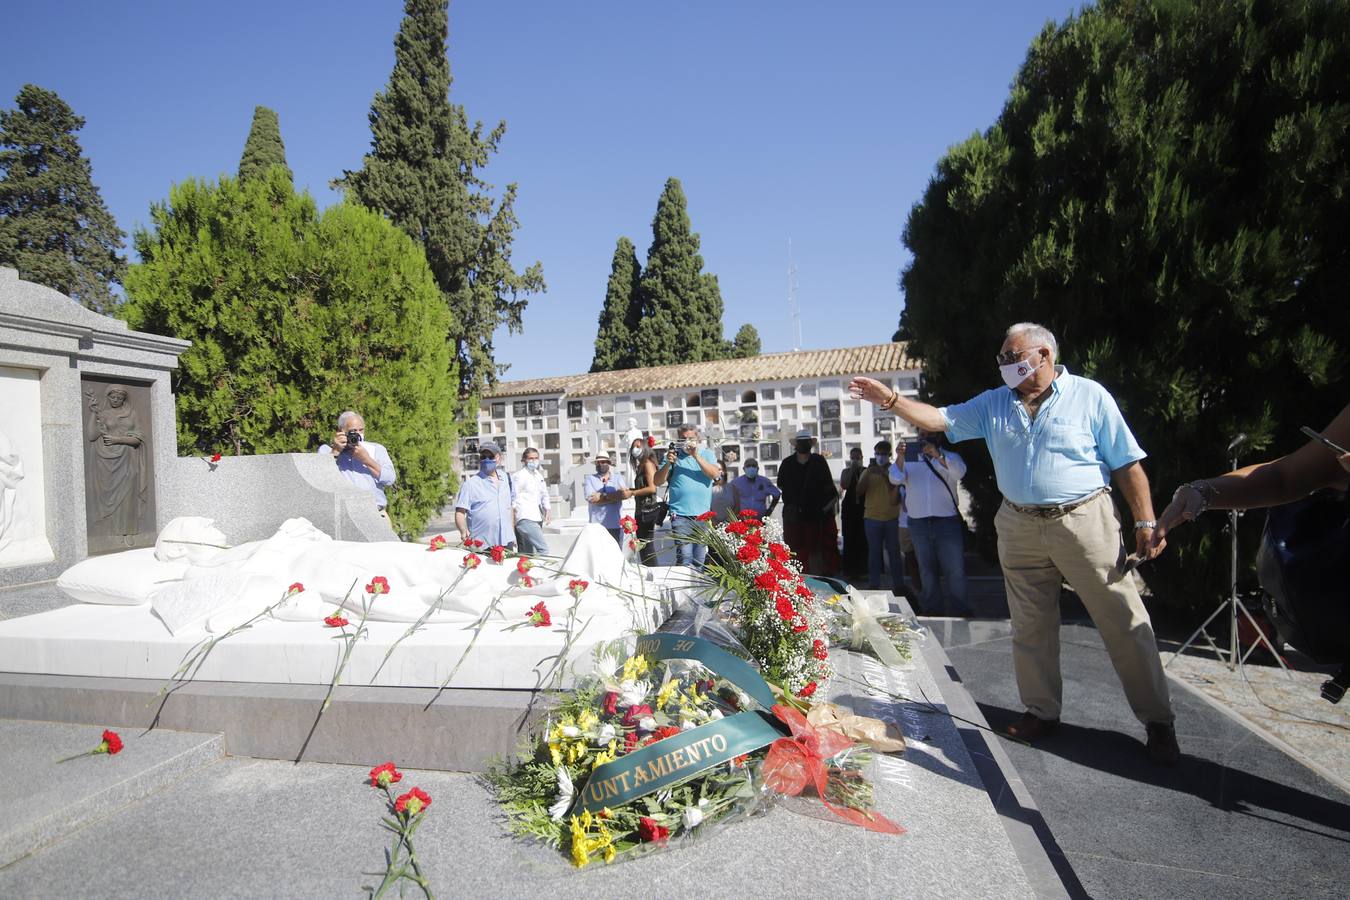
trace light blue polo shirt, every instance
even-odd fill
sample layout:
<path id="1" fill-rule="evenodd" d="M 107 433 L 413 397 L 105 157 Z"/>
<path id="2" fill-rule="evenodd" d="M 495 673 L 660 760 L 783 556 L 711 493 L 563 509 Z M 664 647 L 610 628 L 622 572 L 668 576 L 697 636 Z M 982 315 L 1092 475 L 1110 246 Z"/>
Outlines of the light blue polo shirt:
<path id="1" fill-rule="evenodd" d="M 704 472 L 694 457 L 681 451 L 669 475 L 669 506 L 671 513 L 681 516 L 695 517 L 710 510 L 712 497 L 711 487 L 713 479 Z M 698 448 L 699 456 L 715 466 L 718 462 L 715 453 L 707 448 Z"/>
<path id="2" fill-rule="evenodd" d="M 455 504 L 456 508 L 466 510 L 471 538 L 484 541 L 488 547 L 498 545 L 505 546 L 515 543 L 512 510 L 514 495 L 514 486 L 507 473 L 498 469 L 496 482 L 479 472 L 465 479 L 458 493 Z"/>
<path id="3" fill-rule="evenodd" d="M 626 489 L 627 485 L 622 475 L 611 469 L 609 481 L 605 482 L 600 475 L 593 473 L 586 476 L 583 483 L 583 493 L 587 498 L 596 493 L 605 494 L 612 493 Z M 610 530 L 619 529 L 621 520 L 621 503 L 606 503 L 604 504 L 589 504 L 589 521 L 602 525 Z"/>
<path id="4" fill-rule="evenodd" d="M 946 422 L 946 435 L 952 443 L 978 438 L 985 440 L 995 466 L 997 485 L 1006 499 L 1021 505 L 1052 505 L 1069 503 L 1108 485 L 1113 471 L 1146 457 L 1125 422 L 1113 397 L 1097 382 L 1070 374 L 1064 366 L 1056 366 L 1058 375 L 1052 383 L 1052 391 L 1033 422 L 1013 390 L 1003 387 L 989 390 L 968 401 L 939 409 Z"/>

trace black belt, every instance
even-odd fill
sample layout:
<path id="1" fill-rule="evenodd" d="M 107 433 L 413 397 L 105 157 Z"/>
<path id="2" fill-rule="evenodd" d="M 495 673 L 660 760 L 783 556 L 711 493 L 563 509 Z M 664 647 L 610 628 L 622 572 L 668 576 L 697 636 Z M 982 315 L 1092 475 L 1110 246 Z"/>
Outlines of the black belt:
<path id="1" fill-rule="evenodd" d="M 1036 518 L 1057 519 L 1090 502 L 1099 496 L 1110 491 L 1110 487 L 1104 487 L 1067 504 L 1044 506 L 1026 506 L 1015 503 L 1005 498 L 1004 503 L 1013 511 Z"/>

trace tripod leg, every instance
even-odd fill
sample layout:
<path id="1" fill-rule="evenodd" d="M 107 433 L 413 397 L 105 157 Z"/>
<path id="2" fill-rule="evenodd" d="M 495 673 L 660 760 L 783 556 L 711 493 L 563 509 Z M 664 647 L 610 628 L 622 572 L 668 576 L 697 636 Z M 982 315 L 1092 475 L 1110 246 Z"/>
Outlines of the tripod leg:
<path id="1" fill-rule="evenodd" d="M 1229 601 L 1225 600 L 1220 606 L 1216 608 L 1179 648 L 1168 661 L 1164 668 L 1181 655 L 1196 642 L 1197 638 L 1203 635 L 1207 643 L 1219 659 L 1223 659 L 1226 651 L 1219 649 L 1207 631 L 1207 626 L 1221 613 L 1227 609 Z"/>

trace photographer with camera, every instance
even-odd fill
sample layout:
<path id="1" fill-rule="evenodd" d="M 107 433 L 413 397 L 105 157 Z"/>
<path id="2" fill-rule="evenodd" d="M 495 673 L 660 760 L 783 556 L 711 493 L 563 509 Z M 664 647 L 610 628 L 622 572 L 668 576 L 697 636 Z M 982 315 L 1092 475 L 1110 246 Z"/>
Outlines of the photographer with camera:
<path id="1" fill-rule="evenodd" d="M 387 498 L 383 490 L 396 482 L 397 473 L 387 450 L 383 445 L 365 439 L 365 421 L 358 413 L 349 410 L 341 413 L 337 420 L 337 429 L 330 444 L 322 445 L 317 452 L 331 454 L 344 478 L 368 491 L 371 495 L 381 516 L 387 520 Z"/>
<path id="2" fill-rule="evenodd" d="M 710 449 L 702 447 L 698 428 L 690 423 L 679 427 L 679 441 L 667 448 L 664 462 L 656 474 L 656 486 L 669 483 L 669 507 L 671 514 L 671 529 L 675 540 L 676 564 L 701 569 L 706 558 L 707 545 L 695 543 L 693 537 L 699 524 L 697 517 L 711 510 L 712 482 L 722 474 L 716 456 Z"/>
<path id="3" fill-rule="evenodd" d="M 965 526 L 958 506 L 957 487 L 966 470 L 966 463 L 956 452 L 946 448 L 944 433 L 920 429 L 917 460 L 906 461 L 906 445 L 902 443 L 896 461 L 889 469 L 889 481 L 894 485 L 904 485 L 908 525 L 921 576 L 921 604 L 927 615 L 972 615 L 967 596 L 964 556 Z M 945 604 L 940 575 L 946 578 Z"/>

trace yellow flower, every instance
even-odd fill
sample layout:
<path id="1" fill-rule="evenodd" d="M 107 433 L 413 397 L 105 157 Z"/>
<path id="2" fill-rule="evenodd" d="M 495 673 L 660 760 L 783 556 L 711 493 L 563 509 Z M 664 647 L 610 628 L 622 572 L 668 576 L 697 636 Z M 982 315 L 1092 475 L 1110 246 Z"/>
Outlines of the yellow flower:
<path id="1" fill-rule="evenodd" d="M 613 845 L 605 846 L 604 853 L 604 861 L 611 864 L 617 855 L 617 851 Z"/>
<path id="2" fill-rule="evenodd" d="M 656 698 L 656 706 L 658 710 L 663 709 L 675 698 L 679 691 L 680 683 L 678 679 L 670 679 L 660 690 Z"/>
<path id="3" fill-rule="evenodd" d="M 617 757 L 613 751 L 615 742 L 611 742 L 609 750 L 603 750 L 597 753 L 593 764 L 593 768 L 597 768 L 606 763 L 613 761 Z"/>
<path id="4" fill-rule="evenodd" d="M 558 745 L 554 743 L 549 743 L 549 750 L 550 758 L 554 766 L 562 765 L 562 757 Z"/>
<path id="5" fill-rule="evenodd" d="M 588 709 L 582 712 L 577 718 L 577 726 L 583 731 L 587 731 L 591 729 L 599 723 L 598 716 L 592 711 Z"/>
<path id="6" fill-rule="evenodd" d="M 590 860 L 586 835 L 586 828 L 580 824 L 576 816 L 571 816 L 571 854 L 574 865 L 579 868 L 588 864 Z M 589 818 L 589 812 L 584 815 Z"/>
<path id="7" fill-rule="evenodd" d="M 635 680 L 648 671 L 650 667 L 646 655 L 637 655 L 628 658 L 624 663 L 622 674 L 622 680 Z"/>

